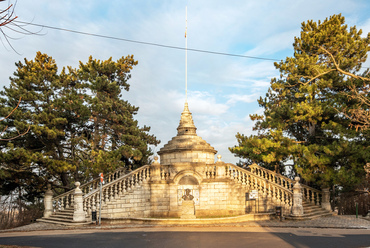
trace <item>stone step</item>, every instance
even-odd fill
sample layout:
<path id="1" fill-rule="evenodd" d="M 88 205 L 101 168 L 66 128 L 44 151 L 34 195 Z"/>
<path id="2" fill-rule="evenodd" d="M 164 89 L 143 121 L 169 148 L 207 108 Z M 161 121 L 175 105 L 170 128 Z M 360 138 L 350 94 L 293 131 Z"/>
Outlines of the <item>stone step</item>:
<path id="1" fill-rule="evenodd" d="M 59 217 L 51 216 L 46 218 L 41 218 L 43 219 L 61 222 L 73 222 L 73 218 L 67 218 Z"/>
<path id="2" fill-rule="evenodd" d="M 70 209 L 65 209 L 57 211 L 59 213 L 72 213 L 73 215 L 74 211 L 73 208 L 68 208 Z"/>
<path id="3" fill-rule="evenodd" d="M 41 218 L 43 219 L 37 219 L 38 222 L 50 223 L 53 224 L 69 226 L 74 226 L 89 225 L 94 223 L 96 223 L 91 221 L 81 222 L 65 222 L 57 221 L 49 219 Z"/>
<path id="4" fill-rule="evenodd" d="M 286 216 L 286 219 L 299 220 L 308 220 L 323 217 L 327 216 L 331 216 L 332 214 L 331 212 L 324 209 L 321 206 L 312 204 L 313 203 L 306 202 L 302 202 L 303 210 L 303 215 L 298 217 L 294 216 Z"/>
<path id="5" fill-rule="evenodd" d="M 54 214 L 49 217 L 55 218 L 66 219 L 73 219 L 73 215 L 66 215 Z"/>
<path id="6" fill-rule="evenodd" d="M 54 215 L 58 215 L 69 216 L 73 216 L 73 212 L 64 212 L 60 211 L 62 212 L 56 212 L 52 214 Z"/>
<path id="7" fill-rule="evenodd" d="M 330 212 L 322 208 L 312 209 L 305 209 L 304 207 L 304 213 L 308 213 L 306 214 L 311 213 L 315 213 L 326 212 Z"/>

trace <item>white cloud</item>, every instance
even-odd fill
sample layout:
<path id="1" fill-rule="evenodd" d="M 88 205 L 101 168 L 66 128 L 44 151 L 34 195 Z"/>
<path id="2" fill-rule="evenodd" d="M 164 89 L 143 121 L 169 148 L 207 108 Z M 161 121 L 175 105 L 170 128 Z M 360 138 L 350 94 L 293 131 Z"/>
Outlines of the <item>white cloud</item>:
<path id="1" fill-rule="evenodd" d="M 257 94 L 245 95 L 231 94 L 233 95 L 229 95 L 226 97 L 230 99 L 227 102 L 228 105 L 233 105 L 237 103 L 237 102 L 241 102 L 248 103 L 255 102 L 259 97 L 259 95 Z"/>
<path id="2" fill-rule="evenodd" d="M 157 150 L 175 135 L 185 101 L 185 73 L 184 50 L 179 50 L 87 36 L 44 28 L 41 35 L 26 36 L 12 43 L 21 56 L 0 46 L 2 57 L 0 61 L 0 86 L 9 85 L 8 77 L 15 71 L 14 63 L 26 57 L 30 59 L 34 58 L 37 51 L 45 52 L 53 57 L 60 68 L 69 65 L 77 67 L 79 61 L 86 62 L 90 54 L 99 59 L 118 58 L 132 53 L 139 62 L 132 72 L 130 92 L 123 92 L 124 98 L 140 108 L 137 117 L 141 126 L 148 125 L 152 127 L 151 132 L 163 141 Z M 237 0 L 230 2 L 218 0 L 205 0 L 188 2 L 188 47 L 197 49 L 280 59 L 292 56 L 294 36 L 298 36 L 301 22 L 311 19 L 316 21 L 334 14 L 343 13 L 350 25 L 355 25 L 370 33 L 370 21 L 368 17 L 369 3 L 365 1 L 344 0 L 280 1 L 265 1 Z M 246 134 L 252 133 L 253 122 L 250 121 L 249 114 L 262 111 L 255 102 L 260 95 L 264 96 L 269 86 L 272 77 L 277 77 L 280 73 L 273 67 L 273 61 L 267 61 L 194 52 L 188 51 L 188 72 L 189 106 L 198 130 L 198 134 L 218 150 L 227 162 L 238 161 L 226 149 L 236 144 L 235 133 L 240 132 Z M 18 1 L 16 12 L 20 20 L 75 30 L 128 39 L 180 47 L 185 47 L 185 2 L 177 1 L 121 1 L 115 0 L 108 2 L 93 0 L 53 2 L 46 0 L 35 0 L 31 1 Z"/>

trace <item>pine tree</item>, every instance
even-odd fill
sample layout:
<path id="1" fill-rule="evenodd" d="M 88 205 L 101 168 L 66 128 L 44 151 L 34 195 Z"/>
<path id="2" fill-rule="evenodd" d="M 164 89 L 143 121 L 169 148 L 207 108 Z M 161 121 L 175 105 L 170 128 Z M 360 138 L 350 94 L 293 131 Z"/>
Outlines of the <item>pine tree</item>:
<path id="1" fill-rule="evenodd" d="M 294 39 L 294 56 L 275 64 L 282 76 L 278 79 L 271 79 L 271 85 L 265 98 L 261 97 L 258 101 L 260 106 L 264 108 L 264 115 L 251 115 L 252 120 L 256 120 L 255 130 L 259 131 L 258 135 L 249 137 L 237 136 L 240 145 L 229 149 L 239 157 L 239 151 L 245 150 L 243 157 L 255 156 L 255 152 L 251 148 L 245 149 L 243 144 L 247 144 L 256 139 L 266 139 L 276 144 L 265 155 L 275 157 L 274 153 L 283 154 L 282 161 L 290 158 L 295 163 L 292 171 L 298 173 L 305 181 L 322 186 L 339 185 L 350 188 L 358 184 L 364 176 L 363 166 L 369 158 L 369 133 L 365 131 L 359 132 L 351 127 L 351 120 L 343 113 L 344 109 L 353 108 L 357 102 L 347 96 L 353 84 L 352 78 L 342 73 L 344 71 L 356 75 L 360 74 L 361 64 L 366 61 L 370 40 L 370 33 L 365 38 L 361 37 L 362 31 L 352 27 L 348 29 L 344 18 L 340 15 L 334 15 L 321 22 L 309 21 L 302 23 L 301 36 Z M 262 157 L 256 162 L 271 162 Z M 276 134 L 280 134 L 280 138 L 276 140 Z"/>
<path id="2" fill-rule="evenodd" d="M 83 182 L 95 176 L 100 172 L 110 172 L 121 166 L 141 166 L 149 162 L 149 157 L 152 153 L 148 145 L 156 145 L 160 142 L 153 136 L 149 134 L 150 128 L 145 126 L 140 128 L 133 115 L 137 114 L 138 108 L 121 99 L 121 89 L 129 91 L 129 84 L 130 72 L 137 63 L 132 56 L 123 57 L 114 62 L 111 58 L 105 61 L 98 61 L 90 58 L 86 64 L 80 62 L 79 68 L 63 68 L 59 74 L 57 64 L 50 56 L 38 52 L 34 60 L 25 60 L 16 64 L 17 69 L 13 76 L 9 87 L 5 87 L 1 94 L 0 116 L 5 116 L 17 103 L 18 99 L 22 96 L 22 101 L 9 118 L 5 119 L 0 125 L 9 127 L 1 138 L 14 137 L 17 132 L 22 132 L 30 126 L 30 130 L 27 134 L 10 141 L 0 141 L 0 179 L 1 191 L 5 194 L 17 189 L 26 190 L 28 194 L 34 196 L 41 192 L 48 182 L 68 190 L 74 181 L 79 181 Z"/>

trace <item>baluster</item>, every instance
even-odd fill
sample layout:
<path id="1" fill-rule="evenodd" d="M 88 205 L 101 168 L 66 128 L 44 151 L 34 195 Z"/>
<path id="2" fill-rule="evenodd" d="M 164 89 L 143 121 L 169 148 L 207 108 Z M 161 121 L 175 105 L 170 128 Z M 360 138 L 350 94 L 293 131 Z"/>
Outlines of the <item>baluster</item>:
<path id="1" fill-rule="evenodd" d="M 263 181 L 263 197 L 266 197 L 267 193 L 266 183 L 267 182 Z"/>
<path id="2" fill-rule="evenodd" d="M 244 187 L 246 186 L 245 173 L 242 173 L 242 183 Z"/>
<path id="3" fill-rule="evenodd" d="M 61 197 L 60 200 L 60 210 L 64 210 L 64 197 Z"/>
<path id="4" fill-rule="evenodd" d="M 281 194 L 280 189 L 277 189 L 277 193 L 276 191 L 277 195 L 277 205 L 279 205 L 280 207 L 281 203 Z"/>
<path id="5" fill-rule="evenodd" d="M 289 208 L 289 196 L 285 191 L 285 202 L 286 208 Z"/>
<path id="6" fill-rule="evenodd" d="M 110 188 L 109 193 L 110 191 L 109 199 L 111 202 L 114 198 L 114 188 L 112 185 L 108 187 Z"/>
<path id="7" fill-rule="evenodd" d="M 141 184 L 143 180 L 142 177 L 143 170 L 141 170 L 138 174 L 139 176 L 138 181 L 139 179 L 139 184 Z"/>
<path id="8" fill-rule="evenodd" d="M 249 177 L 250 179 L 250 177 L 247 173 L 246 178 L 246 185 L 249 189 L 250 185 Z"/>
<path id="9" fill-rule="evenodd" d="M 271 186 L 272 185 L 268 184 L 268 190 L 267 194 L 268 198 L 271 198 Z"/>
<path id="10" fill-rule="evenodd" d="M 70 202 L 69 199 L 69 195 L 67 195 L 66 198 L 65 208 L 68 209 L 69 207 Z"/>
<path id="11" fill-rule="evenodd" d="M 126 191 L 130 191 L 131 189 L 131 178 L 130 176 L 127 180 L 127 186 L 128 184 L 127 188 L 128 190 Z"/>
<path id="12" fill-rule="evenodd" d="M 254 189 L 258 190 L 258 183 L 257 178 L 254 178 Z"/>
<path id="13" fill-rule="evenodd" d="M 86 208 L 85 213 L 87 213 L 87 215 L 91 215 L 91 198 L 87 199 L 87 207 L 85 202 L 85 204 Z"/>
<path id="14" fill-rule="evenodd" d="M 312 204 L 316 204 L 314 202 L 314 198 L 313 193 L 310 189 L 309 191 L 310 199 L 310 203 Z"/>
<path id="15" fill-rule="evenodd" d="M 72 208 L 74 205 L 74 196 L 75 195 L 71 194 L 70 205 Z"/>
<path id="16" fill-rule="evenodd" d="M 122 183 L 124 182 L 120 181 L 117 183 L 118 189 L 118 195 L 121 196 L 122 194 Z"/>
<path id="17" fill-rule="evenodd" d="M 145 176 L 146 181 L 150 179 L 150 168 L 146 168 L 145 170 L 146 174 L 146 178 Z"/>
<path id="18" fill-rule="evenodd" d="M 122 189 L 123 195 L 127 192 L 126 187 L 127 179 L 124 179 L 122 182 Z"/>
<path id="19" fill-rule="evenodd" d="M 112 186 L 113 188 L 113 198 L 116 199 L 118 198 L 118 183 L 117 183 Z"/>
<path id="20" fill-rule="evenodd" d="M 103 198 L 104 196 L 104 202 L 107 203 L 108 201 L 109 193 L 109 189 L 110 188 L 106 187 L 103 193 L 104 193 Z"/>
<path id="21" fill-rule="evenodd" d="M 242 183 L 242 177 L 241 172 L 242 171 L 238 170 L 238 183 Z"/>
<path id="22" fill-rule="evenodd" d="M 137 187 L 138 181 L 138 176 L 136 173 L 133 177 L 133 182 L 135 187 Z M 165 174 L 165 177 L 164 177 L 166 181 L 166 172 Z"/>
<path id="23" fill-rule="evenodd" d="M 262 179 L 259 179 L 258 181 L 259 185 L 258 188 L 259 194 L 263 194 L 263 188 Z"/>
<path id="24" fill-rule="evenodd" d="M 93 194 L 92 199 L 91 203 L 92 201 L 92 206 L 91 207 L 92 211 L 96 211 L 96 201 L 95 203 L 96 199 L 96 196 L 94 195 Z"/>
<path id="25" fill-rule="evenodd" d="M 142 178 L 143 182 L 146 182 L 146 173 L 147 169 L 144 169 L 143 172 Z"/>
<path id="26" fill-rule="evenodd" d="M 277 187 L 273 186 L 272 198 L 274 202 L 275 201 L 276 202 L 277 201 L 276 198 L 276 188 Z"/>

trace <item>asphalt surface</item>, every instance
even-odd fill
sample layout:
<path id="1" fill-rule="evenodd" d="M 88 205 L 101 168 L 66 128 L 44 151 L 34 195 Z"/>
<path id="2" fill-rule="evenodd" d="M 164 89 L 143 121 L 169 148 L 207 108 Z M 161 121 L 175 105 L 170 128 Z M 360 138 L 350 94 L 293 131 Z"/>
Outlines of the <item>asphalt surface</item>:
<path id="1" fill-rule="evenodd" d="M 7 245 L 13 245 L 37 247 L 53 247 L 57 248 L 62 247 L 79 247 L 83 248 L 102 247 L 112 248 L 119 247 L 142 247 L 165 248 L 170 247 L 181 248 L 189 247 L 193 248 L 197 247 L 214 248 L 225 247 L 229 248 L 240 247 L 320 247 L 370 247 L 370 230 L 366 229 L 333 229 L 311 228 L 281 228 L 245 227 L 157 227 L 155 228 L 144 228 L 110 229 L 58 230 L 2 233 L 0 236 L 0 244 Z"/>
<path id="2" fill-rule="evenodd" d="M 35 223 L 25 226 L 0 232 L 0 248 L 4 245 L 17 245 L 21 247 L 86 247 L 90 248 L 97 247 L 158 247 L 162 248 L 171 247 L 179 248 L 186 247 L 210 247 L 214 248 L 223 247 L 231 248 L 236 247 L 361 247 L 370 247 L 370 220 L 348 216 L 332 216 L 313 220 L 299 221 L 286 221 L 275 220 L 255 222 L 233 223 L 216 225 L 180 226 L 128 225 L 104 225 L 100 226 L 92 225 L 84 227 L 72 228 L 64 226 L 42 223 Z"/>

